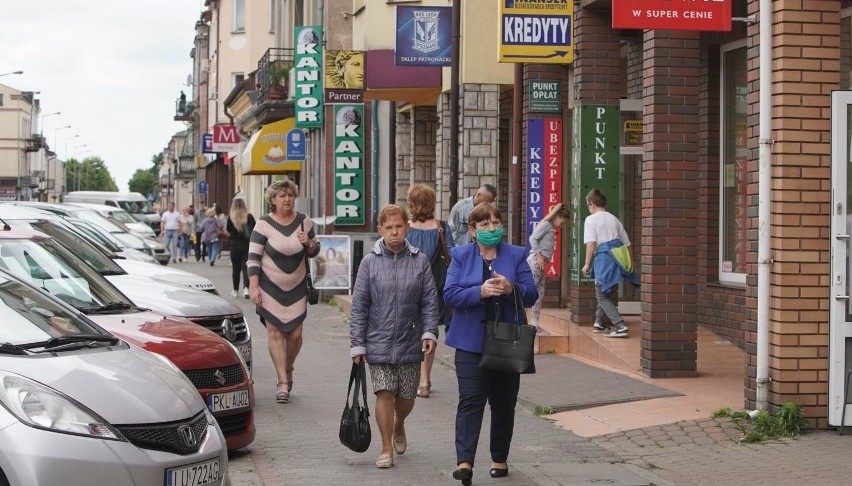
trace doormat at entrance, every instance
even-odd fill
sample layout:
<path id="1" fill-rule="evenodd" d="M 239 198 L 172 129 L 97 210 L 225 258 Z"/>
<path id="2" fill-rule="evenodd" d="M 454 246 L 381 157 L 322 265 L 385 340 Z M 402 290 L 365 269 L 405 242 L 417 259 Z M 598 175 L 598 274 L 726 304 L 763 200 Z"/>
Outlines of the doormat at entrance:
<path id="1" fill-rule="evenodd" d="M 682 396 L 680 393 L 647 383 L 641 380 L 586 364 L 566 356 L 552 355 L 536 355 L 536 373 L 522 376 L 518 400 L 520 404 L 534 411 L 538 407 L 542 409 L 552 408 L 554 412 L 559 412 L 654 398 Z"/>

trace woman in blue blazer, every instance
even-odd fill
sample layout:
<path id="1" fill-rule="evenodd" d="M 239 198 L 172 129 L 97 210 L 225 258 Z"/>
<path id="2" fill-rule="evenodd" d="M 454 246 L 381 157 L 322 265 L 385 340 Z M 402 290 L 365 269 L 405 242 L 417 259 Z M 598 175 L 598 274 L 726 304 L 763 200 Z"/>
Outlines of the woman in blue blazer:
<path id="1" fill-rule="evenodd" d="M 526 261 L 526 248 L 502 243 L 503 231 L 501 212 L 491 203 L 481 203 L 471 211 L 468 221 L 470 234 L 476 241 L 454 248 L 443 295 L 447 306 L 455 309 L 445 342 L 449 346 L 455 348 L 455 363 L 459 389 L 459 402 L 456 418 L 456 437 L 457 469 L 452 475 L 464 485 L 472 484 L 472 473 L 486 402 L 491 406 L 491 426 L 490 449 L 492 464 L 489 475 L 494 479 L 508 476 L 507 462 L 514 424 L 514 417 L 520 379 L 520 374 L 491 371 L 479 368 L 485 333 L 485 322 L 494 320 L 498 301 L 500 305 L 501 320 L 515 322 L 514 290 L 520 292 L 520 299 L 525 307 L 533 305 L 539 296 L 530 268 Z"/>

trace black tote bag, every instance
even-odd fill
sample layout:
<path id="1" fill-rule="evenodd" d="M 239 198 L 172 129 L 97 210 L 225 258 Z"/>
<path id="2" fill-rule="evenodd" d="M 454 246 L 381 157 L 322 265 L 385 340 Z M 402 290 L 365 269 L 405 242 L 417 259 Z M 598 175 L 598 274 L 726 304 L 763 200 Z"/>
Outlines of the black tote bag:
<path id="1" fill-rule="evenodd" d="M 346 404 L 342 416 L 339 431 L 339 438 L 342 444 L 354 452 L 362 453 L 368 450 L 371 440 L 371 431 L 369 419 L 369 411 L 367 406 L 366 385 L 366 370 L 363 357 L 359 364 L 353 363 L 349 381 L 349 387 Z M 359 404 L 359 390 L 363 402 Z M 353 382 L 355 386 L 353 394 Z"/>
<path id="2" fill-rule="evenodd" d="M 526 315 L 517 285 L 513 283 L 513 292 L 516 322 L 510 322 L 500 321 L 501 314 L 498 302 L 494 321 L 485 322 L 485 335 L 482 356 L 478 367 L 489 370 L 510 373 L 529 374 L 535 373 L 534 352 L 534 340 L 536 333 L 535 327 L 527 324 Z"/>

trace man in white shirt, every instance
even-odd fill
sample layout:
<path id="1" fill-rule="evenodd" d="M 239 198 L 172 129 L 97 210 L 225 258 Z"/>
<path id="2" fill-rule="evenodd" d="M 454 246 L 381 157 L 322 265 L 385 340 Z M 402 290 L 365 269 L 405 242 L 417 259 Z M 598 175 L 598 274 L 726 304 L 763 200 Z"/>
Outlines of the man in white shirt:
<path id="1" fill-rule="evenodd" d="M 178 258 L 177 245 L 178 233 L 179 235 L 180 219 L 181 215 L 175 209 L 175 204 L 170 202 L 168 205 L 168 210 L 161 215 L 161 221 L 162 227 L 165 233 L 164 244 L 169 250 L 172 256 L 172 263 L 176 263 Z"/>

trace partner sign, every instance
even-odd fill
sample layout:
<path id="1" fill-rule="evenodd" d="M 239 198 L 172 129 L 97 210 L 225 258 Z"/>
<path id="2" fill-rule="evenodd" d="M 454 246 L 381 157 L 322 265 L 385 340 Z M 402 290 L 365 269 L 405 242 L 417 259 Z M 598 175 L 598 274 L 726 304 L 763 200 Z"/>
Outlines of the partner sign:
<path id="1" fill-rule="evenodd" d="M 709 31 L 731 31 L 731 8 L 732 0 L 612 0 L 612 27 L 619 29 L 659 29 Z"/>
<path id="2" fill-rule="evenodd" d="M 498 50 L 498 61 L 520 63 L 554 63 L 567 64 L 573 62 L 572 22 L 573 16 L 573 0 L 500 0 L 500 11 L 499 22 L 500 42 Z"/>

